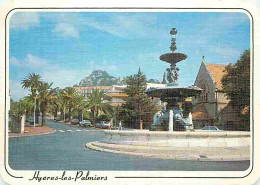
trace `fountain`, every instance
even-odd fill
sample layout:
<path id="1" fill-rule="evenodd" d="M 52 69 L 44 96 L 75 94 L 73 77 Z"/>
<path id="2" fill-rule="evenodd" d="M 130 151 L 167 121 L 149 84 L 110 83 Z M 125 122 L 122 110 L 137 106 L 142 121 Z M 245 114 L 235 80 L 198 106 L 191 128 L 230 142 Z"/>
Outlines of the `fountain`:
<path id="1" fill-rule="evenodd" d="M 160 88 L 152 88 L 147 90 L 146 93 L 149 97 L 153 97 L 160 98 L 160 100 L 167 103 L 166 110 L 163 110 L 155 114 L 154 119 L 152 126 L 153 130 L 157 130 L 157 128 L 162 126 L 166 128 L 168 124 L 168 131 L 179 130 L 188 130 L 193 129 L 192 115 L 190 111 L 187 118 L 183 118 L 183 111 L 179 106 L 184 103 L 187 98 L 192 97 L 199 95 L 202 90 L 196 86 L 180 87 L 178 85 L 178 72 L 180 69 L 175 65 L 179 62 L 186 59 L 187 55 L 180 53 L 174 52 L 177 50 L 176 43 L 176 36 L 177 32 L 176 28 L 172 28 L 170 32 L 172 36 L 170 49 L 172 53 L 167 53 L 160 56 L 160 60 L 161 60 L 170 64 L 170 68 L 166 68 L 168 84 L 167 83 L 166 87 Z"/>
<path id="2" fill-rule="evenodd" d="M 191 110 L 182 109 L 181 104 L 185 103 L 186 99 L 192 97 L 199 95 L 202 90 L 195 86 L 190 86 L 184 87 L 178 86 L 178 74 L 179 68 L 175 65 L 188 57 L 184 54 L 180 53 L 175 53 L 176 47 L 176 37 L 177 31 L 174 27 L 170 33 L 172 36 L 172 42 L 170 48 L 172 52 L 161 55 L 160 59 L 165 62 L 170 63 L 170 68 L 166 68 L 168 84 L 162 88 L 150 88 L 145 93 L 150 97 L 160 98 L 160 100 L 167 103 L 166 109 L 156 113 L 154 116 L 154 121 L 152 125 L 155 131 L 141 130 L 104 130 L 105 136 L 104 140 L 94 142 L 86 143 L 86 147 L 90 149 L 109 152 L 125 154 L 159 157 L 159 158 L 167 156 L 173 159 L 182 160 L 184 155 L 186 160 L 204 160 L 199 155 L 207 155 L 212 160 L 222 160 L 222 153 L 225 148 L 233 148 L 239 152 L 234 152 L 234 156 L 232 156 L 234 160 L 246 160 L 250 159 L 250 132 L 232 132 L 228 131 L 218 132 L 207 132 L 190 130 L 193 128 Z M 164 131 L 158 131 L 160 127 L 165 127 Z M 186 112 L 186 118 L 182 115 Z M 217 151 L 215 152 L 208 153 L 208 151 Z"/>

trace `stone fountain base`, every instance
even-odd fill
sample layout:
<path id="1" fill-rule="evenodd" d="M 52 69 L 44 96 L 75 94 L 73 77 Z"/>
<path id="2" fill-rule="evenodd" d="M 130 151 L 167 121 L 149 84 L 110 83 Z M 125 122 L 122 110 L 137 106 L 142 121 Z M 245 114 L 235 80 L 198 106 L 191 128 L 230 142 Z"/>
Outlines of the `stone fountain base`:
<path id="1" fill-rule="evenodd" d="M 105 137 L 104 141 L 87 143 L 86 147 L 90 149 L 105 152 L 110 152 L 118 154 L 140 155 L 146 157 L 165 158 L 179 160 L 216 161 L 233 161 L 250 160 L 250 132 L 230 132 L 226 131 L 222 132 L 205 132 L 201 131 L 189 132 L 185 132 L 149 131 L 125 131 L 105 130 Z"/>
<path id="2" fill-rule="evenodd" d="M 239 147 L 250 146 L 250 132 L 228 131 L 219 132 L 189 131 L 191 132 L 186 131 L 180 132 L 181 131 L 176 132 L 160 131 L 132 131 L 104 130 L 105 136 L 104 142 L 113 144 L 128 145 L 134 145 L 153 146 L 176 147 Z"/>

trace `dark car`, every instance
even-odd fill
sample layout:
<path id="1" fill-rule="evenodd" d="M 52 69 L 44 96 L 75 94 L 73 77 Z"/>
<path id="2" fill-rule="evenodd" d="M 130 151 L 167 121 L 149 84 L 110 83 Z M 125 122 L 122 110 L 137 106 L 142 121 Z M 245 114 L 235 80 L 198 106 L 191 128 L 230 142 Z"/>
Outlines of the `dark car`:
<path id="1" fill-rule="evenodd" d="M 60 121 L 61 119 L 61 117 L 57 117 L 53 119 L 56 121 Z"/>
<path id="2" fill-rule="evenodd" d="M 34 123 L 34 118 L 29 116 L 28 118 L 27 116 L 27 122 L 30 124 L 28 125 L 33 125 Z"/>
<path id="3" fill-rule="evenodd" d="M 71 125 L 72 124 L 74 125 L 79 124 L 79 120 L 77 119 L 72 119 L 71 121 Z"/>

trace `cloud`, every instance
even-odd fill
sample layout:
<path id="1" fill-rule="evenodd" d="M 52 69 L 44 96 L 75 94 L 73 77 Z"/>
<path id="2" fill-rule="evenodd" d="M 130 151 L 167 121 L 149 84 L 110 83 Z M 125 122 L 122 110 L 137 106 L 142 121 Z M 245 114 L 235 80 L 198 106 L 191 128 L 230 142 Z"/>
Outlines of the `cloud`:
<path id="1" fill-rule="evenodd" d="M 29 94 L 29 90 L 22 88 L 21 82 L 16 80 L 10 80 L 9 83 L 10 91 L 10 95 L 11 97 L 14 101 L 18 101 L 25 96 L 27 96 Z"/>
<path id="2" fill-rule="evenodd" d="M 48 62 L 46 60 L 38 58 L 38 57 L 31 54 L 27 54 L 25 58 L 23 59 L 25 60 L 18 60 L 17 58 L 13 57 L 10 58 L 10 64 L 16 66 L 21 66 L 30 68 L 34 69 L 33 68 L 45 67 L 48 66 Z"/>
<path id="3" fill-rule="evenodd" d="M 162 36 L 162 35 L 158 33 L 164 33 L 162 30 L 156 27 L 152 27 L 152 25 L 156 24 L 158 18 L 154 15 L 146 14 L 142 14 L 138 14 L 110 15 L 109 18 L 99 19 L 92 17 L 90 18 L 88 17 L 83 20 L 82 19 L 82 24 L 84 24 L 88 26 L 96 29 L 101 30 L 116 36 L 124 38 L 129 38 L 138 37 L 145 38 Z"/>
<path id="4" fill-rule="evenodd" d="M 11 64 L 17 66 L 21 65 L 21 62 L 17 59 L 15 57 L 11 57 L 9 61 L 10 63 Z"/>
<path id="5" fill-rule="evenodd" d="M 31 27 L 39 26 L 40 22 L 40 19 L 38 13 L 34 12 L 16 12 L 11 18 L 10 23 L 10 27 L 11 29 L 22 30 L 26 30 Z"/>
<path id="6" fill-rule="evenodd" d="M 77 38 L 79 37 L 79 33 L 75 26 L 71 24 L 67 23 L 58 23 L 52 31 L 52 32 L 57 33 L 57 34 L 62 36 L 65 37 L 69 36 Z"/>
<path id="7" fill-rule="evenodd" d="M 41 76 L 43 81 L 45 81 L 49 83 L 53 83 L 53 87 L 58 87 L 62 88 L 76 84 L 78 84 L 80 80 L 87 76 L 88 75 L 92 72 L 93 66 L 87 69 L 67 69 L 61 66 L 56 64 L 52 64 L 48 61 L 40 58 L 31 54 L 27 54 L 25 58 L 22 60 L 18 60 L 17 58 L 11 57 L 10 60 L 10 64 L 18 68 L 25 77 L 27 75 L 28 71 L 34 71 Z M 14 100 L 18 100 L 22 98 L 27 95 L 28 95 L 29 91 L 25 89 L 23 89 L 19 81 L 14 80 L 10 79 L 10 84 L 11 96 Z M 114 66 L 110 66 L 110 68 L 107 64 L 104 69 L 107 67 L 108 69 L 112 70 Z"/>
<path id="8" fill-rule="evenodd" d="M 108 73 L 112 72 L 116 72 L 118 70 L 118 66 L 110 63 L 106 61 L 101 62 L 103 63 L 99 63 L 92 61 L 90 62 L 86 62 L 86 65 L 89 70 L 90 68 L 90 71 L 99 70 L 103 70 L 108 72 Z"/>
<path id="9" fill-rule="evenodd" d="M 237 58 L 237 60 L 240 55 L 241 55 L 242 51 L 241 52 L 238 48 L 228 47 L 218 47 L 214 48 L 209 48 L 209 51 L 213 53 L 215 53 L 215 55 L 221 56 L 221 57 L 225 63 L 226 64 L 228 62 L 235 63 L 234 58 Z M 217 62 L 221 64 L 221 61 Z"/>
<path id="10" fill-rule="evenodd" d="M 149 38 L 160 37 L 160 39 L 165 32 L 166 31 L 153 26 L 157 21 L 157 16 L 148 13 L 125 13 L 121 14 L 113 13 L 102 13 L 98 14 L 86 13 L 45 13 L 40 15 L 42 18 L 47 19 L 55 23 L 56 25 L 52 31 L 63 36 L 71 36 L 77 38 L 79 37 L 79 33 L 84 30 L 88 27 L 96 29 L 113 35 L 118 37 L 125 38 L 134 38 L 138 37 L 143 38 Z"/>
<path id="11" fill-rule="evenodd" d="M 225 33 L 226 33 L 230 32 L 231 28 L 233 28 L 236 26 L 247 23 L 250 23 L 249 19 L 247 15 L 242 13 L 241 14 L 239 17 L 237 13 L 236 14 L 232 13 L 225 13 L 221 14 L 221 13 L 216 17 L 210 17 L 203 22 L 202 23 L 203 28 L 200 29 L 199 35 L 200 41 L 202 44 L 206 44 L 209 39 L 216 39 Z M 213 34 L 208 34 L 208 33 L 212 33 Z"/>
<path id="12" fill-rule="evenodd" d="M 31 67 L 40 67 L 48 65 L 48 62 L 47 61 L 43 59 L 40 59 L 36 56 L 31 55 L 33 54 L 27 54 L 26 58 L 25 59 L 24 64 Z"/>
<path id="13" fill-rule="evenodd" d="M 51 70 L 45 71 L 41 74 L 43 80 L 49 82 L 49 83 L 53 82 L 53 87 L 57 87 L 62 88 L 70 86 L 73 86 L 74 84 L 78 84 L 80 80 L 87 76 L 92 71 L 88 70 L 81 70 L 65 69 L 54 67 L 56 68 L 51 68 L 49 69 Z"/>

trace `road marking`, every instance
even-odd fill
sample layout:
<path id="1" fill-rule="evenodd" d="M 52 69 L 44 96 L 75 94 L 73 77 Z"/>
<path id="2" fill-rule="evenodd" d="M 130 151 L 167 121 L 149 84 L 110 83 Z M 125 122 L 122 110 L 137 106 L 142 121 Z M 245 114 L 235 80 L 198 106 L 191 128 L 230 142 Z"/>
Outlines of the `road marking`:
<path id="1" fill-rule="evenodd" d="M 85 130 L 83 131 L 90 132 L 100 132 L 102 130 Z"/>
<path id="2" fill-rule="evenodd" d="M 83 131 L 90 132 L 99 132 L 102 130 L 89 130 L 85 129 L 79 130 L 80 129 L 76 129 L 72 130 L 58 130 L 58 131 L 63 133 L 64 132 L 77 132 L 75 131 L 79 132 Z"/>

